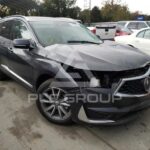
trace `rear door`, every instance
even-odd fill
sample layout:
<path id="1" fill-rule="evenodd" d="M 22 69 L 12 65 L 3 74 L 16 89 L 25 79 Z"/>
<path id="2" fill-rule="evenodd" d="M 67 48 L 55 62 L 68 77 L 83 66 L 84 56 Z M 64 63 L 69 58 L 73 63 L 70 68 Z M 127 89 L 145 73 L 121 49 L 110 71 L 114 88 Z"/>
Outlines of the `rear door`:
<path id="1" fill-rule="evenodd" d="M 137 34 L 137 35 L 134 41 L 134 46 L 138 48 L 144 52 L 150 55 L 150 30 L 149 29 L 145 29 L 147 30 L 144 30 Z"/>
<path id="2" fill-rule="evenodd" d="M 150 55 L 150 30 L 149 29 L 145 31 L 144 37 L 142 42 L 144 42 L 140 44 L 143 46 L 140 46 L 144 48 L 143 49 L 146 53 Z"/>

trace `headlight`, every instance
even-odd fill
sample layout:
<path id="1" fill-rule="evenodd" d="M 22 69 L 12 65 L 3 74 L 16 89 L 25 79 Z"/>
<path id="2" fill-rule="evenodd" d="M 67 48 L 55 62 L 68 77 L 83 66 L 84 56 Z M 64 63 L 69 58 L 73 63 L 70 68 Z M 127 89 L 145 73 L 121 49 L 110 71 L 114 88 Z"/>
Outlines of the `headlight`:
<path id="1" fill-rule="evenodd" d="M 67 70 L 66 70 L 69 74 L 80 86 L 87 87 L 94 87 L 92 88 L 96 87 L 100 87 L 101 86 L 100 79 L 97 79 L 90 70 L 85 70 L 79 69 L 69 66 L 67 66 Z"/>
<path id="2" fill-rule="evenodd" d="M 68 66 L 70 67 L 67 67 L 66 72 L 68 72 L 71 77 L 77 82 L 89 82 L 90 80 L 90 78 L 89 78 L 87 73 L 85 73 L 87 72 L 81 69 L 79 69 L 72 67 Z"/>
<path id="3" fill-rule="evenodd" d="M 92 79 L 91 77 L 90 83 L 90 87 L 100 87 L 100 80 L 95 78 L 94 76 Z"/>

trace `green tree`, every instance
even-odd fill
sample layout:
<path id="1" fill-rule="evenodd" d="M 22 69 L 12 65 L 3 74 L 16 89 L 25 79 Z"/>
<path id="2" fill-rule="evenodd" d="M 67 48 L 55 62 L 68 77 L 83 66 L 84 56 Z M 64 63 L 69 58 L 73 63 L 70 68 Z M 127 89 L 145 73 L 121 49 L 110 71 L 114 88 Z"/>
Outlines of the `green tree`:
<path id="1" fill-rule="evenodd" d="M 13 1 L 11 0 L 9 1 L 0 1 L 0 3 L 3 8 L 7 8 L 6 12 L 7 11 L 6 15 L 13 15 L 17 14 L 26 15 L 31 15 L 31 13 L 36 11 L 38 8 L 37 2 L 34 0 L 13 0 Z"/>
<path id="2" fill-rule="evenodd" d="M 66 17 L 68 14 L 69 9 L 75 5 L 76 1 L 77 0 L 44 0 L 43 7 L 43 11 L 44 15 L 56 17 Z"/>
<path id="3" fill-rule="evenodd" d="M 102 21 L 102 19 L 101 12 L 99 8 L 95 6 L 92 10 L 91 13 L 91 22 L 98 22 Z"/>
<path id="4" fill-rule="evenodd" d="M 0 17 L 4 17 L 9 14 L 9 10 L 7 6 L 1 5 L 0 6 Z"/>
<path id="5" fill-rule="evenodd" d="M 81 8 L 79 7 L 72 7 L 74 8 L 69 8 L 68 11 L 67 17 L 69 17 L 75 19 L 79 19 L 80 14 L 81 10 Z"/>
<path id="6" fill-rule="evenodd" d="M 122 5 L 120 1 L 111 0 L 107 0 L 104 4 L 104 5 L 101 10 L 102 16 L 103 14 L 103 19 L 106 21 L 113 21 L 126 20 L 130 19 L 131 15 L 130 17 L 130 12 L 128 6 L 123 4 Z"/>
<path id="7" fill-rule="evenodd" d="M 131 19 L 134 20 L 140 15 L 141 15 L 139 11 L 137 11 L 132 13 L 131 14 Z"/>
<path id="8" fill-rule="evenodd" d="M 91 20 L 90 15 L 91 11 L 88 9 L 83 10 L 80 14 L 80 18 L 79 16 L 80 20 L 82 20 L 83 23 L 90 23 L 90 18 Z"/>

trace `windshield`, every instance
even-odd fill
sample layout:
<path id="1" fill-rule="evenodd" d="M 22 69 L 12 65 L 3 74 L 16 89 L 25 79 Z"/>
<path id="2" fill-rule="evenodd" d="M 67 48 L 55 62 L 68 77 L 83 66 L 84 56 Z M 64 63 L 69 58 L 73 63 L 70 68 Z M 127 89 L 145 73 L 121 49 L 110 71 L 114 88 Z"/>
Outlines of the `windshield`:
<path id="1" fill-rule="evenodd" d="M 40 43 L 44 46 L 48 46 L 56 44 L 62 44 L 73 43 L 88 44 L 86 43 L 93 44 L 100 44 L 103 42 L 95 35 L 83 25 L 77 22 L 72 22 L 54 21 L 47 21 L 41 22 L 43 21 L 38 21 L 36 22 L 30 22 L 31 25 Z"/>

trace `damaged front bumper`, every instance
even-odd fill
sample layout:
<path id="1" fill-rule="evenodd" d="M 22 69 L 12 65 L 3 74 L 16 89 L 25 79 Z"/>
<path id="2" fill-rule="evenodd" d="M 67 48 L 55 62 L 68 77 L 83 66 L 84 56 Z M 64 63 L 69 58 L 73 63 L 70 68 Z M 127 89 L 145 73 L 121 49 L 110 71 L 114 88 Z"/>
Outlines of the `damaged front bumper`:
<path id="1" fill-rule="evenodd" d="M 112 125 L 121 124 L 129 121 L 135 118 L 136 114 L 140 111 L 149 107 L 150 107 L 150 67 L 147 72 L 143 75 L 135 77 L 125 78 L 121 80 L 118 84 L 114 83 L 111 89 L 97 88 L 81 88 L 71 92 L 76 94 L 75 95 L 75 96 L 79 94 L 80 95 L 81 93 L 81 97 L 76 97 L 74 103 L 70 106 L 72 106 L 72 119 L 76 122 L 92 124 Z M 80 98 L 82 97 L 82 94 L 84 98 Z"/>
<path id="2" fill-rule="evenodd" d="M 116 125 L 123 124 L 132 120 L 136 118 L 139 111 L 140 112 L 142 110 L 150 107 L 150 96 L 149 94 L 145 96 L 137 97 L 124 97 L 117 99 L 119 98 L 112 100 L 114 99 L 107 99 L 108 97 L 110 98 L 110 96 L 105 96 L 111 94 L 111 92 L 110 90 L 100 89 L 93 89 L 88 88 L 90 89 L 84 89 L 81 91 L 79 91 L 85 94 L 83 95 L 89 95 L 90 93 L 91 97 L 90 102 L 86 101 L 82 101 L 83 99 L 79 101 L 72 104 L 72 117 L 73 121 L 80 123 L 92 124 L 97 125 Z M 93 104 L 92 101 L 92 95 L 98 94 L 97 93 L 104 96 L 105 97 L 104 99 L 97 102 L 95 102 L 95 97 L 93 97 Z"/>

